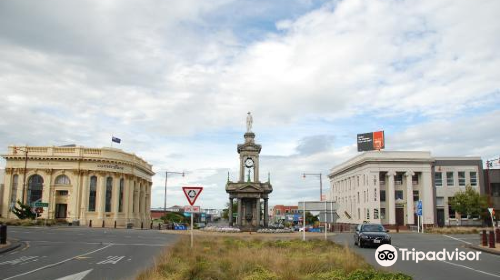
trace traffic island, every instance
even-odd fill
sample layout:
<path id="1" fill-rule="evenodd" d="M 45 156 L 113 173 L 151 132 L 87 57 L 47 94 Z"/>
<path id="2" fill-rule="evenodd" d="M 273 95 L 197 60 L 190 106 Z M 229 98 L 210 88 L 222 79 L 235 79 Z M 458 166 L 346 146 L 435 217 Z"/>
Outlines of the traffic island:
<path id="1" fill-rule="evenodd" d="M 16 240 L 9 240 L 5 243 L 7 244 L 0 244 L 0 255 L 5 253 L 9 252 L 18 248 L 22 245 L 22 243 Z"/>
<path id="2" fill-rule="evenodd" d="M 180 280 L 195 279 L 201 280 L 216 279 L 223 280 L 227 279 L 256 280 L 260 279 L 271 280 L 320 280 L 335 279 L 339 280 L 370 279 L 412 280 L 408 275 L 377 270 L 371 266 L 360 256 L 346 246 L 341 246 L 332 242 L 314 239 L 307 241 L 302 241 L 298 239 L 286 240 L 270 240 L 256 238 L 214 237 L 199 237 L 191 250 L 189 238 L 185 237 L 156 259 L 155 266 L 141 273 L 136 279 L 141 280 L 174 279 Z"/>

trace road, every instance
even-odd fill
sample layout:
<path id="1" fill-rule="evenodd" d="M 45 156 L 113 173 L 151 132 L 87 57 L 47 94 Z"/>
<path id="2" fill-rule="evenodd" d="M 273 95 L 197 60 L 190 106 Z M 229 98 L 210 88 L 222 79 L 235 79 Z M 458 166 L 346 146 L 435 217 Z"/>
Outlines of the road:
<path id="1" fill-rule="evenodd" d="M 446 280 L 450 279 L 459 280 L 479 280 L 500 279 L 500 256 L 486 253 L 480 253 L 480 261 L 423 261 L 418 263 L 407 261 L 401 261 L 399 257 L 397 262 L 387 270 L 394 271 L 399 271 L 412 276 L 416 280 Z M 398 248 L 407 248 L 425 252 L 446 250 L 451 252 L 457 249 L 460 251 L 475 251 L 464 247 L 468 243 L 479 244 L 479 235 L 449 235 L 406 233 L 394 233 L 392 236 L 392 245 Z M 353 245 L 353 233 L 341 233 L 332 237 L 332 240 L 340 244 L 346 244 L 366 259 L 371 264 L 375 267 L 385 269 L 378 265 L 375 259 L 375 248 L 360 248 Z"/>
<path id="2" fill-rule="evenodd" d="M 133 279 L 136 274 L 151 265 L 155 258 L 167 245 L 176 241 L 178 236 L 169 234 L 161 233 L 156 230 L 141 230 L 111 229 L 75 227 L 53 228 L 18 227 L 9 227 L 9 237 L 24 241 L 28 245 L 21 249 L 0 255 L 0 279 L 52 280 L 111 279 Z"/>

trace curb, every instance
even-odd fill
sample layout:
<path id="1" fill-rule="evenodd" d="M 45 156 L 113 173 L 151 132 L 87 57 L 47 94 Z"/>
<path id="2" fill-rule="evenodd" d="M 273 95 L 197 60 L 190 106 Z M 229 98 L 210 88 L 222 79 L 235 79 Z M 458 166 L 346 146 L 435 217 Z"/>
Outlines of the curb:
<path id="1" fill-rule="evenodd" d="M 470 248 L 484 252 L 496 255 L 500 255 L 500 251 L 495 250 L 490 248 L 485 248 L 481 246 L 475 245 L 466 245 L 467 248 Z"/>
<path id="2" fill-rule="evenodd" d="M 21 242 L 15 241 L 10 241 L 11 243 L 11 245 L 2 249 L 0 249 L 0 255 L 5 253 L 9 252 L 18 248 L 22 245 Z"/>

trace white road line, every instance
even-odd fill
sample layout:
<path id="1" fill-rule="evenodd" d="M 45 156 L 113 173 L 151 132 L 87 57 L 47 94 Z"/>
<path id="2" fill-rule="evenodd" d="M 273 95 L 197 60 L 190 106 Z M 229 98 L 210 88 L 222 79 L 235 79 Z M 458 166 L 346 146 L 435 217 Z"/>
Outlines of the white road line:
<path id="1" fill-rule="evenodd" d="M 440 261 L 451 265 L 452 265 L 460 267 L 467 269 L 484 274 L 498 278 L 500 278 L 500 275 L 494 274 L 480 270 L 475 269 L 467 266 L 454 263 L 445 261 Z"/>
<path id="2" fill-rule="evenodd" d="M 11 279 L 30 274 L 34 272 L 59 265 L 72 260 L 78 257 L 81 257 L 92 254 L 99 251 L 103 250 L 113 245 L 113 243 L 110 243 L 110 244 L 92 251 L 66 259 L 62 261 L 44 266 L 27 272 L 16 275 L 6 278 L 2 279 L 5 280 L 7 280 Z"/>
<path id="3" fill-rule="evenodd" d="M 60 244 L 60 243 L 64 244 L 68 243 L 75 244 L 97 245 L 104 244 L 106 243 L 98 242 L 72 242 L 52 241 L 46 241 L 40 240 L 38 241 L 31 241 L 29 242 L 49 243 L 55 243 Z M 141 243 L 130 243 L 132 244 L 124 243 L 111 243 L 115 246 L 145 246 L 152 247 L 165 246 L 166 244 L 167 243 L 161 244 L 154 244 L 147 243 L 149 244 Z"/>
<path id="4" fill-rule="evenodd" d="M 470 245 L 471 244 L 473 243 L 462 240 L 458 238 L 453 237 L 448 235 L 444 235 L 443 233 L 443 236 L 453 239 L 457 241 L 459 241 Z"/>

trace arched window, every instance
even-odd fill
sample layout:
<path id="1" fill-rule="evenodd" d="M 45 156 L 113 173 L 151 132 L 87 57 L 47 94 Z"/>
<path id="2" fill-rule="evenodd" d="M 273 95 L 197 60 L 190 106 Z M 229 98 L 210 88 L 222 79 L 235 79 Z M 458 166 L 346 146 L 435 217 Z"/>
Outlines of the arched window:
<path id="1" fill-rule="evenodd" d="M 28 204 L 31 204 L 41 199 L 42 198 L 43 186 L 43 178 L 39 175 L 34 175 L 29 178 L 28 183 L 28 187 L 27 200 Z"/>
<path id="2" fill-rule="evenodd" d="M 12 186 L 11 201 L 10 199 L 11 205 L 12 208 L 16 203 L 17 198 L 18 182 L 19 177 L 16 173 L 13 177 Z"/>
<path id="3" fill-rule="evenodd" d="M 90 179 L 89 194 L 89 198 L 88 211 L 94 212 L 96 207 L 96 196 L 97 182 L 97 178 L 96 176 L 92 176 Z"/>
<path id="4" fill-rule="evenodd" d="M 112 177 L 108 177 L 106 182 L 106 186 L 105 207 L 105 212 L 111 212 L 112 191 L 112 185 L 113 181 Z"/>
<path id="5" fill-rule="evenodd" d="M 60 176 L 56 177 L 55 184 L 60 185 L 71 185 L 70 180 L 67 176 L 63 174 L 64 175 L 58 175 Z"/>
<path id="6" fill-rule="evenodd" d="M 123 202 L 124 186 L 124 178 L 120 179 L 119 190 L 119 207 L 118 211 L 121 212 L 123 211 Z"/>

